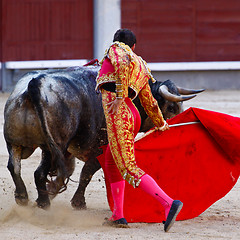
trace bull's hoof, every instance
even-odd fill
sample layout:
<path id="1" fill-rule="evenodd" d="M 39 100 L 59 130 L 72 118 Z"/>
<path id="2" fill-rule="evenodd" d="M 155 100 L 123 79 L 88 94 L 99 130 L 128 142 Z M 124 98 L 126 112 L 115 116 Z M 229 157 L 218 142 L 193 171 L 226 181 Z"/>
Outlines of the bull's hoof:
<path id="1" fill-rule="evenodd" d="M 56 181 L 51 181 L 46 184 L 47 191 L 49 194 L 50 199 L 53 200 L 56 196 L 58 193 L 60 188 L 56 183 Z"/>
<path id="2" fill-rule="evenodd" d="M 28 195 L 26 194 L 19 194 L 15 192 L 15 200 L 17 204 L 21 206 L 25 206 L 28 205 Z"/>
<path id="3" fill-rule="evenodd" d="M 74 209 L 79 210 L 86 210 L 87 208 L 85 200 L 81 201 L 77 200 L 73 198 L 71 201 L 71 205 Z"/>
<path id="4" fill-rule="evenodd" d="M 46 210 L 50 208 L 50 200 L 49 199 L 42 201 L 44 200 L 37 199 L 36 202 L 38 207 L 43 209 Z"/>
<path id="5" fill-rule="evenodd" d="M 15 200 L 18 205 L 23 206 L 27 206 L 28 204 L 28 198 L 21 198 L 15 197 Z"/>

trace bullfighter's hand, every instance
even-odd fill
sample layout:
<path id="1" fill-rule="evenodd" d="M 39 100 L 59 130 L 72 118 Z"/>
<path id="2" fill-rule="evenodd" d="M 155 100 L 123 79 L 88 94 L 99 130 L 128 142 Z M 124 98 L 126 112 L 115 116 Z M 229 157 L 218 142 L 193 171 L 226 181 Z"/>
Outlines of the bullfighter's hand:
<path id="1" fill-rule="evenodd" d="M 162 131 L 169 130 L 169 126 L 167 122 L 164 120 L 164 125 L 160 127 L 159 127 L 156 129 Z"/>
<path id="2" fill-rule="evenodd" d="M 113 114 L 118 113 L 119 108 L 122 103 L 124 100 L 125 99 L 120 98 L 122 99 L 116 98 L 115 100 L 107 104 L 108 107 L 109 105 L 108 112 L 109 113 Z"/>

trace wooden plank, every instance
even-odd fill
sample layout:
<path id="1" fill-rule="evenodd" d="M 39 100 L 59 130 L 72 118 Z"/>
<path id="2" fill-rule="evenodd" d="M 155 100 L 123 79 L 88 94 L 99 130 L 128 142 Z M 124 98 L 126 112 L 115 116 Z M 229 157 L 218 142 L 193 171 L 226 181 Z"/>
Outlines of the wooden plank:
<path id="1" fill-rule="evenodd" d="M 160 0 L 141 0 L 139 1 L 142 5 L 142 8 L 145 9 L 155 10 L 154 9 L 160 10 L 160 9 L 164 10 L 179 9 L 183 10 L 187 9 L 192 8 L 192 5 L 193 1 L 191 0 L 180 0 L 174 1 L 164 0 L 158 1 Z M 127 0 L 122 0 L 127 2 L 129 1 Z M 136 1 L 138 2 L 138 0 L 135 0 L 136 3 Z"/>
<path id="2" fill-rule="evenodd" d="M 206 10 L 198 10 L 197 13 L 197 19 L 199 23 L 204 22 L 209 22 L 213 23 L 215 22 L 222 23 L 226 22 L 228 23 L 232 22 L 233 23 L 240 22 L 240 7 L 239 9 L 225 10 L 212 11 Z"/>
<path id="3" fill-rule="evenodd" d="M 166 47 L 159 47 L 159 44 L 150 45 L 146 45 L 146 47 L 138 49 L 138 46 L 136 49 L 136 53 L 142 56 L 148 56 L 148 60 L 146 61 L 153 62 L 176 62 L 181 61 L 179 62 L 186 61 L 190 58 L 191 54 L 191 47 L 189 47 L 189 44 L 177 44 L 177 43 L 173 45 L 166 45 Z"/>
<path id="4" fill-rule="evenodd" d="M 198 61 L 210 61 L 208 60 L 215 61 L 239 61 L 240 59 L 240 57 L 239 44 L 211 44 L 205 45 L 199 44 L 197 48 L 197 57 Z"/>
<path id="5" fill-rule="evenodd" d="M 238 0 L 210 0 L 212 1 L 206 0 L 194 0 L 196 1 L 196 5 L 197 9 L 201 10 L 216 11 L 221 10 L 228 11 L 232 11 L 237 9 L 239 10 L 240 5 L 240 1 Z"/>
<path id="6" fill-rule="evenodd" d="M 199 24 L 199 29 L 197 35 L 197 43 L 200 44 L 226 44 L 230 44 L 239 43 L 240 39 L 240 31 L 239 33 L 240 28 L 240 24 L 238 23 L 205 23 L 203 24 Z"/>

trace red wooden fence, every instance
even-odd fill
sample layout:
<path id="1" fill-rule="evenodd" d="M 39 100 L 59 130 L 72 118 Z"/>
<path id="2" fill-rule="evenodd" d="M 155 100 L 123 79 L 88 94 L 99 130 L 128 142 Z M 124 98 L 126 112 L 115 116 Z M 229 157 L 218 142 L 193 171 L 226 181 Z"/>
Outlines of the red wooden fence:
<path id="1" fill-rule="evenodd" d="M 165 0 L 122 0 L 122 27 L 131 29 L 136 33 L 138 42 L 136 52 L 149 62 L 172 62 L 195 61 L 240 61 L 240 0 L 179 0 L 175 1 Z"/>
<path id="2" fill-rule="evenodd" d="M 126 27 L 131 29 L 136 33 L 138 41 L 136 52 L 149 62 L 218 61 L 240 61 L 240 0 L 179 0 L 175 1 L 165 0 L 121 0 L 122 14 L 122 27 Z M 93 0 L 0 0 L 0 12 L 0 60 L 3 62 L 7 61 L 28 60 L 85 59 L 91 59 L 93 56 Z"/>
<path id="3" fill-rule="evenodd" d="M 0 0 L 2 3 L 2 9 L 1 13 L 2 17 L 2 27 L 1 31 L 2 37 L 2 46 L 0 50 L 2 54 L 1 59 L 2 62 L 9 61 L 36 60 L 76 59 L 91 59 L 93 56 L 93 0 Z"/>

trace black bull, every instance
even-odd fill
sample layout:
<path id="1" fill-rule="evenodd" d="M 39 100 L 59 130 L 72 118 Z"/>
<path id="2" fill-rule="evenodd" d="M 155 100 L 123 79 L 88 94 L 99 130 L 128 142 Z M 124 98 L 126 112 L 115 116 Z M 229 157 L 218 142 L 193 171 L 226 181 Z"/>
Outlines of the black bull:
<path id="1" fill-rule="evenodd" d="M 86 188 L 95 172 L 101 168 L 99 163 L 96 158 L 102 151 L 98 148 L 102 145 L 107 144 L 107 138 L 104 114 L 101 103 L 101 94 L 95 92 L 96 79 L 98 67 L 90 66 L 58 70 L 50 70 L 34 71 L 26 74 L 19 81 L 7 101 L 4 110 L 4 135 L 9 154 L 8 167 L 16 187 L 15 192 L 15 199 L 18 204 L 25 205 L 28 203 L 28 196 L 26 188 L 21 176 L 21 159 L 26 159 L 33 153 L 36 148 L 40 147 L 42 151 L 41 163 L 34 173 L 36 187 L 38 192 L 38 197 L 36 201 L 39 207 L 45 208 L 50 205 L 49 193 L 57 194 L 65 186 L 64 179 L 70 177 L 74 170 L 75 164 L 75 157 L 85 162 L 80 177 L 79 185 L 71 201 L 73 208 L 86 208 L 84 193 Z M 154 96 L 156 98 L 165 118 L 171 118 L 182 111 L 182 101 L 189 99 L 197 95 L 181 96 L 179 92 L 183 94 L 197 93 L 203 90 L 196 90 L 186 91 L 182 89 L 178 89 L 169 79 L 163 83 L 159 82 L 150 85 Z M 142 108 L 140 103 L 137 98 L 135 103 L 139 110 L 142 120 L 142 127 L 141 131 L 149 130 L 153 125 Z M 49 181 L 47 176 L 55 176 L 54 181 Z"/>

